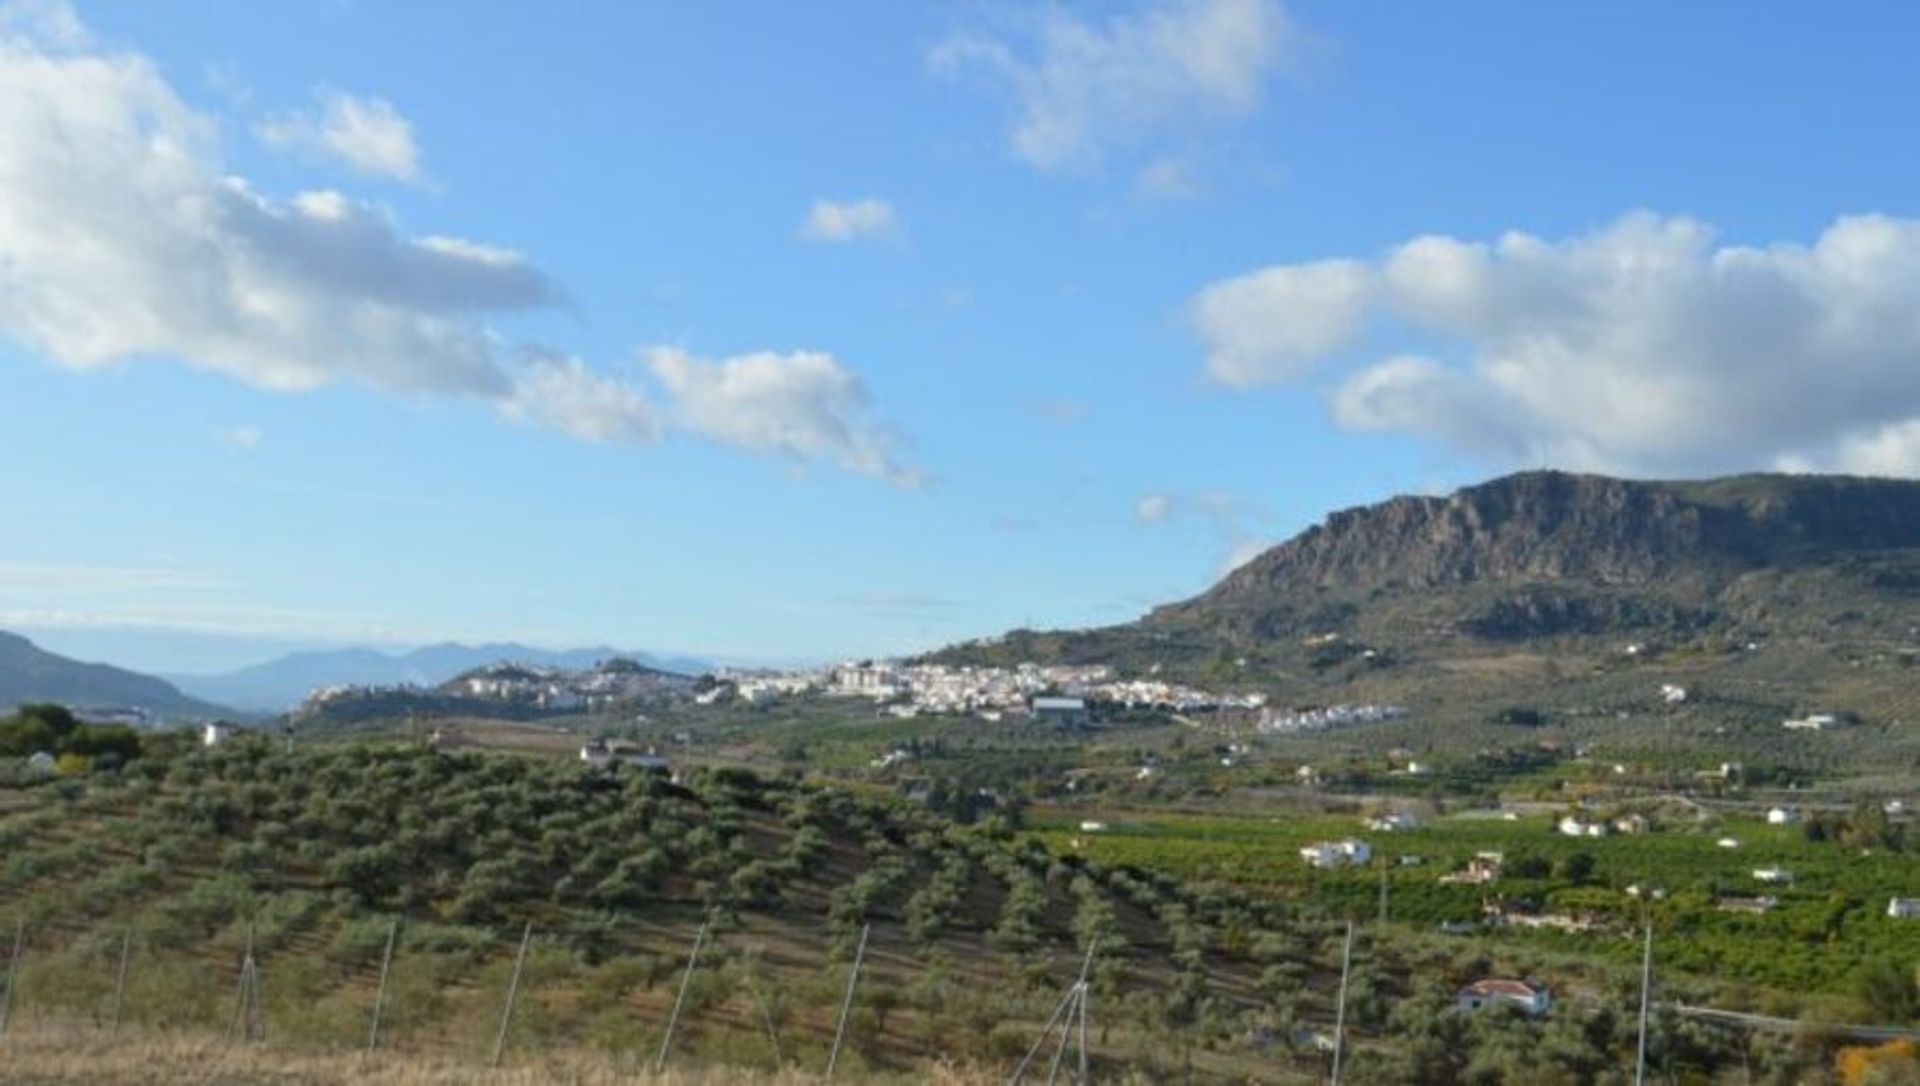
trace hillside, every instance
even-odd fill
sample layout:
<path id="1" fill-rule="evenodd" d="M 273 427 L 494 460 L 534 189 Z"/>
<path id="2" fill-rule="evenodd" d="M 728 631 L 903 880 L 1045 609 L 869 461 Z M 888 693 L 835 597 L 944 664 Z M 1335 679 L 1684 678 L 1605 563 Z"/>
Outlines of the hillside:
<path id="1" fill-rule="evenodd" d="M 294 653 L 230 672 L 207 675 L 178 675 L 169 677 L 192 696 L 255 711 L 280 712 L 295 706 L 316 688 L 335 686 L 438 686 L 467 671 L 493 663 L 510 662 L 536 666 L 584 669 L 609 658 L 624 657 L 667 671 L 696 675 L 711 668 L 703 661 L 682 657 L 623 652 L 609 647 L 551 650 L 511 642 L 469 645 L 447 642 L 394 653 L 359 647 Z"/>
<path id="2" fill-rule="evenodd" d="M 475 1068 L 489 1060 L 509 986 L 517 999 L 505 1043 L 509 1064 L 557 1071 L 577 1052 L 621 1062 L 628 1076 L 659 1047 L 672 1006 L 684 1008 L 672 1052 L 676 1067 L 821 1068 L 854 959 L 862 961 L 840 1075 L 926 1082 L 942 1063 L 978 1067 L 999 1081 L 1037 1040 L 1092 946 L 1092 1026 L 1084 1035 L 1096 1081 L 1312 1083 L 1325 1074 L 1315 1035 L 1333 1022 L 1342 925 L 1279 894 L 1249 895 L 1054 851 L 998 821 L 959 827 L 907 802 L 725 768 L 666 775 L 594 772 L 571 760 L 436 751 L 387 741 L 294 749 L 242 740 L 211 749 L 161 743 L 124 771 L 0 791 L 0 924 L 22 923 L 28 952 L 12 1009 L 19 1024 L 97 1037 L 123 968 L 128 1032 L 215 1048 L 224 1029 L 294 1062 L 363 1048 L 388 946 L 393 948 L 380 1037 L 385 1058 Z M 1607 965 L 1448 943 L 1415 929 L 1369 926 L 1356 945 L 1347 1010 L 1355 1083 L 1467 1081 L 1425 1071 L 1434 1043 L 1480 1061 L 1475 1083 L 1613 1082 L 1630 1056 L 1629 988 Z M 1492 970 L 1544 976 L 1593 994 L 1546 1021 L 1490 1015 L 1448 1039 L 1435 1038 L 1457 985 Z M 1727 1067 L 1734 1053 L 1711 1039 L 1690 1043 L 1680 1070 Z M 106 1079 L 72 1045 L 64 1082 Z M 253 1001 L 239 985 L 249 948 L 264 979 Z M 1783 1075 L 1806 1060 L 1784 1049 L 1755 1061 Z M 1555 1073 L 1569 1059 L 1590 1070 L 1577 1079 Z M 685 966 L 704 924 L 696 970 Z M 524 937 L 524 978 L 511 982 Z"/>
<path id="3" fill-rule="evenodd" d="M 1135 623 L 1089 631 L 1023 632 L 946 649 L 935 659 L 986 662 L 1025 659 L 1107 663 L 1265 685 L 1293 702 L 1379 698 L 1432 706 L 1482 697 L 1531 698 L 1586 706 L 1623 697 L 1618 683 L 1585 680 L 1633 665 L 1683 664 L 1685 674 L 1720 673 L 1760 717 L 1830 700 L 1873 713 L 1920 717 L 1904 700 L 1920 641 L 1920 483 L 1843 477 L 1761 475 L 1692 482 L 1633 481 L 1548 471 L 1508 476 L 1443 497 L 1403 497 L 1339 513 L 1255 558 L 1194 599 L 1162 606 Z"/>
<path id="4" fill-rule="evenodd" d="M 80 662 L 45 651 L 24 637 L 0 631 L 0 709 L 29 702 L 58 702 L 81 710 L 136 709 L 162 719 L 214 717 L 227 712 L 222 707 L 188 696 L 165 680 L 108 665 Z"/>

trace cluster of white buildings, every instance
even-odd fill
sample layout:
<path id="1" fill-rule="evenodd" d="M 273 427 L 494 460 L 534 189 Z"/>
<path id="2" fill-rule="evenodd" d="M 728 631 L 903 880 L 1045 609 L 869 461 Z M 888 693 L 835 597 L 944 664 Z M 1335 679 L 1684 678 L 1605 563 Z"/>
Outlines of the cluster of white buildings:
<path id="1" fill-rule="evenodd" d="M 1358 705 L 1337 705 L 1320 708 L 1285 711 L 1274 711 L 1263 714 L 1257 725 L 1258 730 L 1265 734 L 1288 734 L 1316 731 L 1350 725 L 1401 719 L 1408 715 L 1408 710 L 1403 706 L 1370 703 Z"/>
<path id="2" fill-rule="evenodd" d="M 1159 708 L 1179 712 L 1231 708 L 1255 710 L 1265 707 L 1265 694 L 1221 694 L 1154 679 L 1121 679 L 1107 666 L 1045 666 L 1029 663 L 1007 668 L 929 664 L 903 665 L 889 661 L 858 661 L 812 670 L 777 672 L 723 672 L 720 676 L 745 700 L 757 704 L 810 694 L 891 702 L 902 715 L 978 713 L 992 718 L 1002 713 L 1027 713 L 1038 699 L 1051 694 L 1079 699 L 1087 706 L 1103 705 L 1127 708 Z"/>
<path id="3" fill-rule="evenodd" d="M 386 685 L 336 685 L 317 688 L 307 697 L 304 708 L 311 711 L 331 705 L 393 697 L 411 698 L 445 696 L 530 706 L 553 712 L 592 712 L 628 702 L 683 694 L 691 689 L 695 680 L 679 675 L 658 671 L 616 657 L 586 669 L 569 669 L 502 661 L 466 672 L 434 689 L 408 684 Z"/>

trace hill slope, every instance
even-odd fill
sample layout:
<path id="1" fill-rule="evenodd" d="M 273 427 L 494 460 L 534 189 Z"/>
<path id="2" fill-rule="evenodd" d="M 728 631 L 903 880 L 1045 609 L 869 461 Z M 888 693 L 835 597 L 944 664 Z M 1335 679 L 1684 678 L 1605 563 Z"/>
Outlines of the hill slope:
<path id="1" fill-rule="evenodd" d="M 351 685 L 370 686 L 413 685 L 432 688 L 474 668 L 504 661 L 551 667 L 586 668 L 617 655 L 668 671 L 696 674 L 709 669 L 703 661 L 628 653 L 605 647 L 553 651 L 514 643 L 467 645 L 442 642 L 397 654 L 362 648 L 298 652 L 224 674 L 172 676 L 173 680 L 195 696 L 252 710 L 274 713 L 295 706 L 317 687 Z"/>
<path id="2" fill-rule="evenodd" d="M 1569 678 L 1615 667 L 1627 644 L 1692 651 L 1690 666 L 1725 665 L 1739 682 L 1768 689 L 1741 693 L 1762 716 L 1812 700 L 1865 701 L 1893 712 L 1920 648 L 1920 483 L 1843 477 L 1758 475 L 1697 482 L 1635 481 L 1551 472 L 1511 475 L 1443 497 L 1402 497 L 1341 513 L 1254 558 L 1198 597 L 1158 608 L 1136 623 L 1088 631 L 1012 634 L 935 653 L 949 661 L 1066 660 L 1266 684 L 1296 701 L 1381 697 L 1429 702 L 1472 697 L 1557 696 L 1531 680 L 1547 680 L 1588 701 L 1602 695 L 1576 688 Z M 1484 672 L 1496 661 L 1519 664 L 1491 685 Z"/>
<path id="3" fill-rule="evenodd" d="M 138 708 L 163 717 L 199 717 L 220 715 L 225 711 L 219 706 L 190 697 L 162 679 L 102 664 L 83 663 L 48 652 L 23 637 L 0 631 L 0 707 L 35 701 L 58 702 L 82 709 Z"/>

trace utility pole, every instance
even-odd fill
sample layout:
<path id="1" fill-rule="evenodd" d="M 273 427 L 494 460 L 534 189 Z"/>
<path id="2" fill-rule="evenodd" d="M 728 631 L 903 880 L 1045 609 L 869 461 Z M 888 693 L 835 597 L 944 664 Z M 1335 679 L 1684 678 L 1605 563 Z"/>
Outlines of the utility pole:
<path id="1" fill-rule="evenodd" d="M 383 955 L 376 997 L 372 1012 L 366 1052 L 370 1055 L 377 1049 L 381 1022 L 388 985 L 390 969 L 400 920 L 396 919 L 391 924 Z"/>
<path id="2" fill-rule="evenodd" d="M 1349 920 L 1346 930 L 1341 977 L 1338 990 L 1333 1054 L 1330 1081 L 1330 1086 L 1339 1086 L 1344 1044 L 1344 1021 L 1353 947 L 1354 925 Z"/>
<path id="3" fill-rule="evenodd" d="M 1646 924 L 1640 1004 L 1635 1084 L 1641 1086 L 1645 1083 L 1653 944 L 1653 927 L 1650 908 L 1646 916 Z"/>
<path id="4" fill-rule="evenodd" d="M 116 1037 L 121 1024 L 124 1004 L 124 993 L 129 965 L 133 929 L 129 925 L 124 934 L 116 975 L 110 1022 L 110 1037 Z"/>
<path id="5" fill-rule="evenodd" d="M 497 1069 L 500 1065 L 504 1054 L 508 1032 L 517 999 L 519 987 L 531 937 L 531 919 L 525 925 L 511 978 L 490 1064 L 490 1068 Z"/>
<path id="6" fill-rule="evenodd" d="M 1389 908 L 1388 900 L 1389 896 L 1388 869 L 1387 859 L 1383 853 L 1381 858 L 1378 909 L 1378 923 L 1383 926 L 1388 922 Z"/>
<path id="7" fill-rule="evenodd" d="M 8 1028 L 12 1011 L 15 1001 L 15 991 L 18 983 L 19 965 L 24 945 L 24 917 L 16 921 L 16 932 L 8 962 L 5 991 L 0 994 L 0 1034 L 4 1034 Z"/>
<path id="8" fill-rule="evenodd" d="M 1077 1031 L 1079 1041 L 1077 1086 L 1084 1086 L 1088 1081 L 1087 1019 L 1086 1009 L 1090 991 L 1091 966 L 1098 941 L 1089 944 L 1080 974 L 1063 999 L 1049 1018 L 1041 1033 L 1008 1080 L 1010 1086 L 1020 1083 L 1026 1071 L 1057 1025 L 1061 1032 L 1059 1043 L 1049 1067 L 1049 1085 L 1057 1079 L 1069 1042 Z"/>
<path id="9" fill-rule="evenodd" d="M 687 964 L 653 1068 L 656 1075 L 663 1071 L 670 1052 L 673 1038 L 699 954 L 705 942 L 710 921 L 706 921 L 698 931 Z"/>
<path id="10" fill-rule="evenodd" d="M 830 1080 L 833 1076 L 849 1020 L 857 983 L 869 937 L 871 924 L 864 924 L 851 969 L 834 1039 L 824 1077 Z"/>

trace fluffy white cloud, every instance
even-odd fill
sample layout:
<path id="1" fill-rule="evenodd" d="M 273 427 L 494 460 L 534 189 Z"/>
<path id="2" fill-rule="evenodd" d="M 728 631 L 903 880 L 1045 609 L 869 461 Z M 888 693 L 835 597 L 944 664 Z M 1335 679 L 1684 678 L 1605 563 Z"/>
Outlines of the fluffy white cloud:
<path id="1" fill-rule="evenodd" d="M 1173 502 L 1167 494 L 1149 494 L 1139 499 L 1135 508 L 1136 519 L 1142 523 L 1155 523 L 1165 519 L 1172 512 Z"/>
<path id="2" fill-rule="evenodd" d="M 1389 357 L 1347 377 L 1331 398 L 1335 418 L 1350 427 L 1420 433 L 1498 460 L 1651 473 L 1715 471 L 1774 465 L 1911 473 L 1920 462 L 1920 406 L 1920 221 L 1866 215 L 1837 218 L 1811 244 L 1727 245 L 1703 222 L 1639 212 L 1585 235 L 1552 241 L 1516 231 L 1485 243 L 1435 236 L 1413 239 L 1376 261 L 1280 265 L 1208 287 L 1195 298 L 1194 313 L 1212 376 L 1231 385 L 1297 379 L 1322 363 L 1354 353 L 1383 325 L 1420 343 L 1420 354 Z"/>
<path id="3" fill-rule="evenodd" d="M 675 347 L 656 347 L 645 354 L 646 366 L 671 399 L 670 415 L 675 427 L 743 448 L 801 463 L 822 460 L 910 488 L 922 481 L 918 471 L 896 460 L 888 430 L 870 418 L 868 397 L 861 379 L 829 354 L 818 352 L 760 352 L 715 360 L 701 359 Z"/>
<path id="4" fill-rule="evenodd" d="M 1247 115 L 1259 106 L 1267 80 L 1286 52 L 1291 30 L 1279 0 L 1155 0 L 1134 11 L 1091 23 L 1055 6 L 1024 15 L 1003 34 L 969 33 L 952 36 L 934 47 L 929 59 L 935 71 L 980 76 L 1012 98 L 1015 111 L 1008 138 L 1015 153 L 1035 166 L 1048 170 L 1095 165 L 1112 150 L 1135 148 L 1169 136 L 1188 136 L 1196 126 Z"/>
<path id="5" fill-rule="evenodd" d="M 895 236 L 898 228 L 897 214 L 890 203 L 873 197 L 844 202 L 821 199 L 814 203 L 800 229 L 802 239 L 816 242 L 839 243 Z"/>
<path id="6" fill-rule="evenodd" d="M 222 168 L 216 121 L 186 105 L 145 56 L 95 50 L 69 7 L 45 2 L 30 9 L 0 6 L 0 333 L 60 364 L 84 370 L 161 356 L 265 388 L 293 392 L 348 380 L 391 392 L 453 396 L 489 405 L 503 416 L 588 441 L 646 445 L 674 426 L 753 451 L 829 462 L 903 483 L 913 474 L 889 458 L 858 378 L 826 354 L 756 355 L 723 363 L 655 367 L 669 401 L 656 411 L 646 382 L 596 372 L 581 361 L 536 354 L 521 364 L 486 319 L 557 302 L 559 292 L 544 274 L 510 249 L 449 236 L 408 237 L 380 209 L 333 191 L 309 191 L 284 201 L 260 194 Z M 367 134 L 366 115 L 348 108 L 346 131 Z"/>
<path id="7" fill-rule="evenodd" d="M 1231 386 L 1244 386 L 1296 378 L 1323 356 L 1349 345 L 1362 329 L 1374 277 L 1365 265 L 1348 259 L 1274 267 L 1205 287 L 1191 305 L 1191 319 L 1208 349 L 1207 372 L 1212 379 Z"/>
<path id="8" fill-rule="evenodd" d="M 315 108 L 279 116 L 256 125 L 256 134 L 267 145 L 331 157 L 362 173 L 411 182 L 422 179 L 421 156 L 410 122 L 390 103 L 380 98 L 360 97 L 329 88 L 317 90 Z"/>

